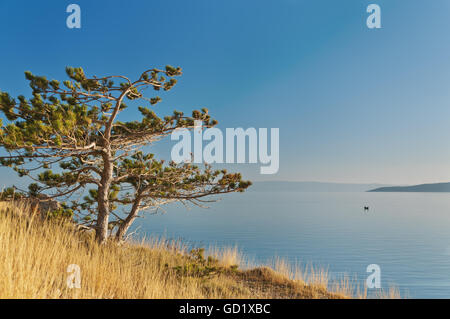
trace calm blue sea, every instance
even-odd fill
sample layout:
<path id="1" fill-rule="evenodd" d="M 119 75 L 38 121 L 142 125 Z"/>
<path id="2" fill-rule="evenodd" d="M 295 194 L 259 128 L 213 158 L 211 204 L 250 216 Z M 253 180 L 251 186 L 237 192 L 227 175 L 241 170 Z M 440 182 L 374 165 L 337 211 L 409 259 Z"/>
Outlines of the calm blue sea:
<path id="1" fill-rule="evenodd" d="M 363 283 L 368 275 L 365 268 L 372 263 L 380 266 L 382 287 L 397 286 L 403 297 L 422 298 L 450 298 L 450 193 L 414 193 L 320 192 L 267 192 L 249 191 L 245 193 L 223 196 L 221 201 L 210 205 L 209 210 L 195 207 L 190 210 L 181 205 L 167 206 L 164 214 L 150 215 L 137 221 L 135 227 L 141 236 L 162 236 L 173 239 L 179 239 L 196 246 L 207 246 L 213 243 L 219 246 L 238 246 L 243 253 L 255 261 L 263 263 L 275 256 L 286 258 L 293 263 L 310 264 L 327 268 L 332 276 L 345 274 Z M 362 206 L 370 206 L 370 211 L 364 211 Z"/>

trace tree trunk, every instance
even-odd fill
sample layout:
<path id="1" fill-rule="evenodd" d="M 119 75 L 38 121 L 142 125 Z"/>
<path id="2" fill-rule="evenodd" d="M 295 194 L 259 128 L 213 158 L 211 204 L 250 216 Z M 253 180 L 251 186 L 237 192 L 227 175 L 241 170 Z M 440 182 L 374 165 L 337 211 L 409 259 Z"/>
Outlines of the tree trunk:
<path id="1" fill-rule="evenodd" d="M 99 210 L 97 219 L 96 232 L 96 239 L 98 243 L 103 244 L 105 243 L 108 237 L 108 230 L 109 216 L 109 212 L 103 208 L 100 208 L 100 204 L 99 206 Z"/>
<path id="2" fill-rule="evenodd" d="M 120 241 L 124 239 L 124 237 L 128 230 L 131 225 L 137 216 L 137 215 L 139 211 L 139 206 L 142 200 L 138 197 L 133 204 L 133 205 L 130 212 L 126 218 L 123 222 L 119 227 L 116 233 L 116 240 Z"/>
<path id="3" fill-rule="evenodd" d="M 113 169 L 111 161 L 111 154 L 108 149 L 103 156 L 103 162 L 104 166 L 101 178 L 100 185 L 98 189 L 98 212 L 96 230 L 96 239 L 100 244 L 104 244 L 108 237 L 109 208 L 109 192 L 112 179 L 112 175 Z"/>
<path id="4" fill-rule="evenodd" d="M 130 87 L 121 93 L 120 97 L 116 100 L 116 104 L 112 113 L 106 125 L 102 143 L 103 149 L 103 153 L 102 155 L 104 167 L 101 176 L 100 186 L 98 188 L 98 212 L 96 234 L 97 241 L 102 244 L 105 243 L 108 237 L 109 207 L 109 192 L 112 180 L 113 172 L 113 167 L 110 142 L 112 125 L 120 109 L 123 99 L 129 91 Z"/>

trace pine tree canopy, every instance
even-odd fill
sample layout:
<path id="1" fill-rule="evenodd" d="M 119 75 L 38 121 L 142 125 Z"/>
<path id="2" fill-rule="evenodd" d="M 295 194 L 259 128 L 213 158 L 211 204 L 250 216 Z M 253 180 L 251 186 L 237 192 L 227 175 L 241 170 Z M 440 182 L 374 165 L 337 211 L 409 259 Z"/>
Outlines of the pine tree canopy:
<path id="1" fill-rule="evenodd" d="M 0 157 L 0 165 L 13 168 L 19 175 L 31 178 L 34 182 L 29 185 L 28 196 L 64 200 L 64 208 L 72 213 L 75 220 L 95 230 L 97 239 L 102 242 L 112 235 L 121 241 L 129 227 L 140 212 L 155 210 L 162 205 L 173 202 L 188 202 L 199 205 L 208 200 L 204 198 L 210 195 L 244 191 L 251 183 L 242 179 L 240 173 L 229 173 L 225 170 L 213 170 L 209 164 L 201 167 L 188 163 L 177 164 L 156 159 L 154 154 L 145 154 L 142 149 L 181 128 L 192 129 L 195 121 L 202 121 L 204 127 L 212 127 L 218 123 L 210 117 L 207 109 L 194 110 L 189 117 L 178 111 L 161 118 L 154 111 L 155 105 L 162 100 L 159 96 L 144 97 L 145 89 L 169 91 L 173 88 L 182 72 L 180 67 L 167 66 L 163 69 L 148 69 L 135 81 L 120 75 L 88 78 L 82 68 L 66 67 L 68 80 L 62 82 L 24 72 L 32 91 L 31 99 L 22 95 L 13 99 L 8 93 L 0 91 L 0 111 L 4 115 L 0 125 L 0 145 L 4 150 L 4 156 Z M 119 114 L 127 108 L 125 101 L 142 101 L 143 106 L 137 107 L 141 117 L 135 121 L 123 122 L 118 120 Z"/>

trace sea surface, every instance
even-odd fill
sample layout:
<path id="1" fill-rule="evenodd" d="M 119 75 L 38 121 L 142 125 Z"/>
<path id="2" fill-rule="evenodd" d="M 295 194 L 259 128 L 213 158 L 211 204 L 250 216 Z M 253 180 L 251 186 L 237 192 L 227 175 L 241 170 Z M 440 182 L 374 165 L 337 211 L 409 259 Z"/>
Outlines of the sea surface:
<path id="1" fill-rule="evenodd" d="M 179 204 L 165 206 L 165 212 L 147 216 L 136 221 L 134 228 L 140 236 L 161 236 L 171 239 L 182 240 L 189 245 L 199 247 L 212 245 L 221 246 L 237 246 L 244 254 L 257 263 L 264 263 L 276 257 L 284 258 L 293 263 L 327 268 L 332 279 L 346 275 L 363 284 L 370 273 L 366 272 L 368 265 L 376 264 L 380 267 L 382 288 L 397 287 L 404 298 L 450 298 L 450 193 L 388 193 L 354 192 L 305 192 L 249 191 L 242 193 L 222 196 L 219 202 L 209 204 L 209 209 L 194 207 L 189 210 Z M 363 206 L 370 206 L 366 212 Z"/>

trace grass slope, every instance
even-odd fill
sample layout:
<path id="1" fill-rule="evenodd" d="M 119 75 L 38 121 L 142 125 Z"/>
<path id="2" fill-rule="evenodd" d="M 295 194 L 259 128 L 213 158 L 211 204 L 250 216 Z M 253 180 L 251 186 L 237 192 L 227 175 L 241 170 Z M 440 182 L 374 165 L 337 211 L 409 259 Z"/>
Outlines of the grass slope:
<path id="1" fill-rule="evenodd" d="M 190 252 L 180 244 L 159 240 L 136 243 L 97 245 L 90 234 L 78 232 L 70 222 L 43 221 L 21 204 L 0 203 L 0 298 L 184 298 L 349 298 L 354 288 L 345 280 L 333 286 L 328 282 L 326 272 L 293 270 L 285 262 L 278 260 L 273 267 L 241 268 L 244 262 L 237 249 L 212 249 L 205 258 L 203 250 L 197 250 Z M 81 288 L 68 288 L 67 281 L 70 274 L 67 270 L 70 264 L 77 264 L 81 270 Z M 356 296 L 364 298 L 368 295 L 364 292 Z"/>

